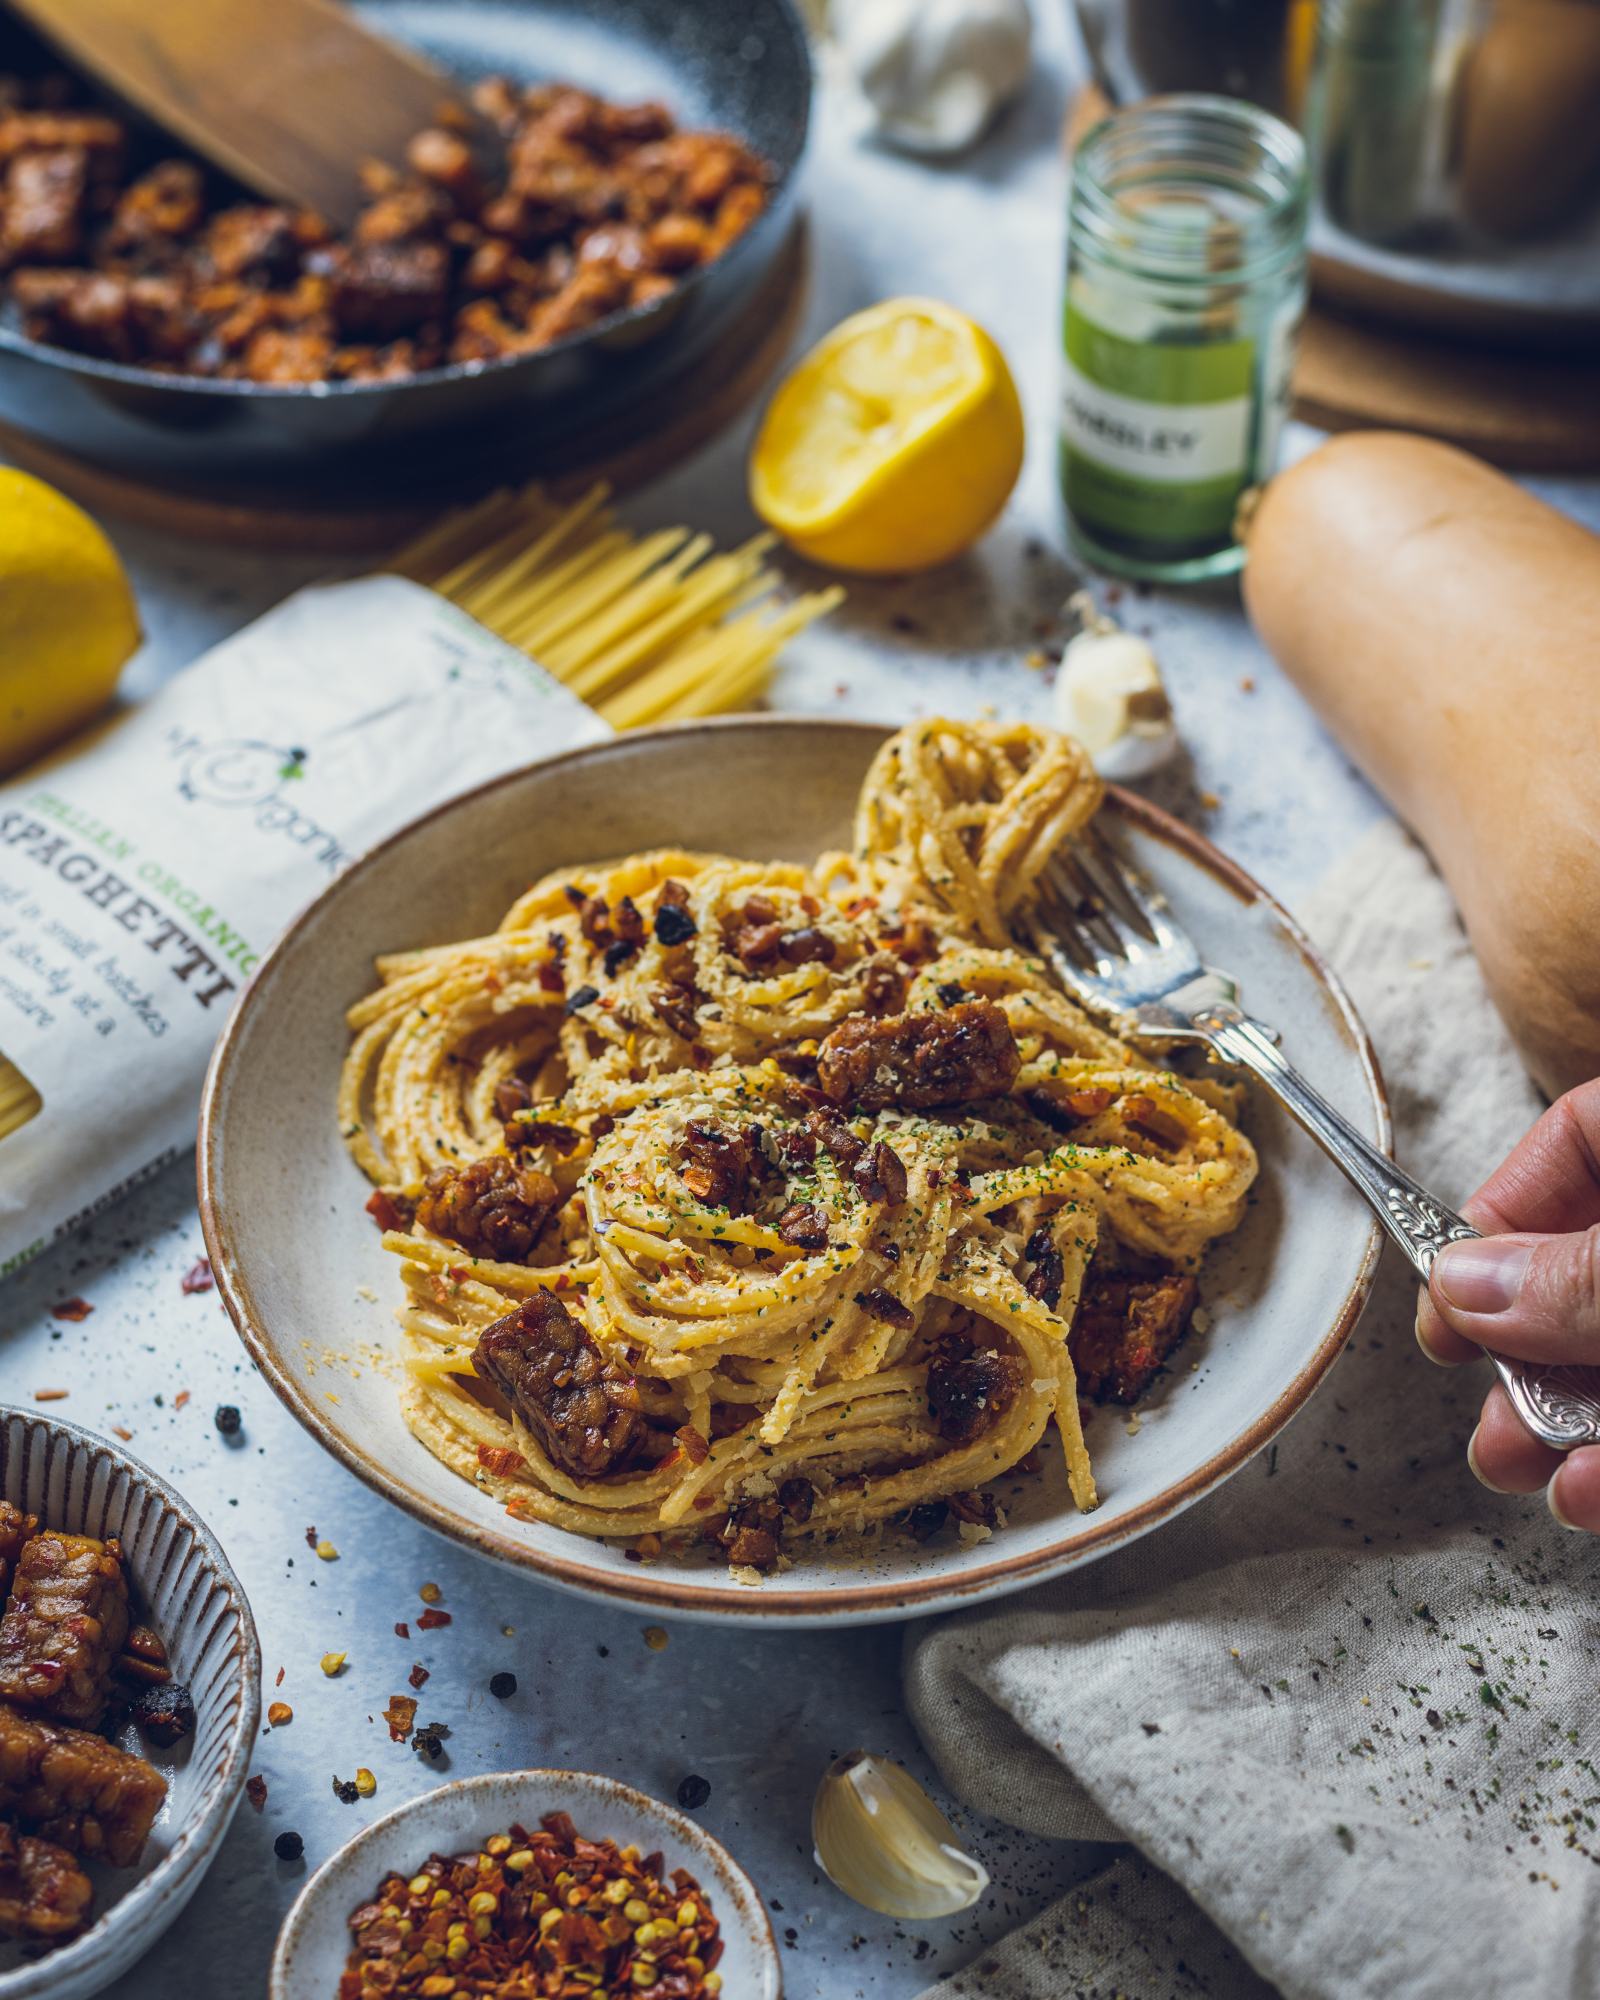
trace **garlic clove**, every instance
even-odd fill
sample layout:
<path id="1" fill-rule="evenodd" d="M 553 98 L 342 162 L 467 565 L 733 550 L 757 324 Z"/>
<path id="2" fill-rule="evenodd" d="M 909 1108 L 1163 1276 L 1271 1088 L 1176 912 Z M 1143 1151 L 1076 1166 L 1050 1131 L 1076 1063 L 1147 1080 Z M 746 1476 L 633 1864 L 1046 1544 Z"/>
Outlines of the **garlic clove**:
<path id="1" fill-rule="evenodd" d="M 1054 686 L 1054 703 L 1059 726 L 1082 744 L 1103 776 L 1115 778 L 1142 776 L 1169 760 L 1178 745 L 1170 703 L 1153 651 L 1142 639 L 1105 621 L 1079 633 L 1066 647 Z"/>
<path id="2" fill-rule="evenodd" d="M 878 134 L 889 143 L 922 154 L 955 154 L 973 145 L 1025 83 L 1031 62 L 1032 23 L 1028 0 L 853 0 L 835 15 L 836 44 L 844 66 L 872 109 Z"/>
<path id="3" fill-rule="evenodd" d="M 835 1761 L 823 1776 L 815 1796 L 812 1821 L 816 1861 L 832 1883 L 862 1905 L 883 1914 L 906 1919 L 932 1919 L 972 1908 L 988 1885 L 987 1872 L 960 1848 L 956 1832 L 915 1779 L 901 1765 L 858 1749 Z"/>

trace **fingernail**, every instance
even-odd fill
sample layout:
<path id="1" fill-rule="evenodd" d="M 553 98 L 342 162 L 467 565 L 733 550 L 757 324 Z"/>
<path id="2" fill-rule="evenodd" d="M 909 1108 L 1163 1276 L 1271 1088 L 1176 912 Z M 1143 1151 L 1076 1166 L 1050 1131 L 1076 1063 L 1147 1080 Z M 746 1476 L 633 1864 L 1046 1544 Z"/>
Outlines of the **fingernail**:
<path id="1" fill-rule="evenodd" d="M 1509 1497 L 1507 1490 L 1499 1487 L 1486 1477 L 1479 1464 L 1476 1451 L 1478 1432 L 1477 1427 L 1468 1442 L 1466 1452 L 1467 1461 L 1473 1477 L 1488 1491 L 1504 1497 Z"/>
<path id="2" fill-rule="evenodd" d="M 1484 1238 L 1463 1240 L 1446 1245 L 1435 1260 L 1431 1274 L 1445 1300 L 1458 1311 L 1492 1316 L 1507 1310 L 1515 1303 L 1532 1255 L 1531 1246 L 1510 1240 Z"/>
<path id="3" fill-rule="evenodd" d="M 1452 1365 L 1433 1350 L 1425 1337 L 1422 1315 L 1420 1309 L 1414 1323 L 1414 1334 L 1419 1348 L 1426 1359 L 1432 1364 L 1442 1369 Z"/>
<path id="4" fill-rule="evenodd" d="M 1579 1524 L 1570 1520 L 1562 1513 L 1556 1497 L 1556 1489 L 1559 1477 L 1559 1472 L 1552 1477 L 1546 1489 L 1545 1496 L 1548 1508 L 1555 1521 L 1564 1529 L 1574 1532 L 1586 1532 Z"/>

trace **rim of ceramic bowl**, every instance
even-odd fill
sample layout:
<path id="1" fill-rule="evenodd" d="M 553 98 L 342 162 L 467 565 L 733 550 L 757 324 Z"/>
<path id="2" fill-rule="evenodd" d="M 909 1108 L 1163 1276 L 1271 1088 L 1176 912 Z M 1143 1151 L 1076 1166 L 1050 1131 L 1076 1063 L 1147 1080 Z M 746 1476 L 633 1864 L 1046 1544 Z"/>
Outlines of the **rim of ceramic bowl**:
<path id="1" fill-rule="evenodd" d="M 516 1785 L 557 1794 L 575 1792 L 589 1800 L 619 1800 L 656 1823 L 706 1867 L 716 1880 L 700 1886 L 720 1900 L 717 1919 L 726 1933 L 730 1918 L 736 1920 L 770 1977 L 770 1993 L 751 1996 L 751 2000 L 778 2000 L 782 1985 L 780 1956 L 768 1914 L 756 1883 L 717 1838 L 677 1809 L 617 1779 L 595 1773 L 546 1767 L 523 1769 L 475 1774 L 445 1783 L 400 1804 L 353 1835 L 320 1864 L 301 1889 L 282 1922 L 270 1965 L 267 2000 L 301 2000 L 288 1984 L 290 1960 L 311 1909 L 332 1886 L 334 1876 L 363 1851 L 382 1848 L 386 1838 L 398 1825 L 431 1809 L 443 1798 Z M 545 1810 L 571 1810 L 575 1801 L 552 1796 Z"/>
<path id="2" fill-rule="evenodd" d="M 225 1219 L 217 1181 L 224 1086 L 237 1048 L 275 970 L 321 907 L 418 831 L 530 775 L 621 753 L 645 741 L 676 741 L 714 753 L 716 738 L 730 731 L 792 732 L 821 729 L 882 742 L 894 725 L 807 715 L 738 714 L 633 729 L 519 767 L 432 808 L 378 843 L 318 895 L 286 928 L 243 990 L 212 1055 L 201 1104 L 196 1187 L 202 1227 L 219 1293 L 252 1359 L 277 1395 L 319 1442 L 362 1480 L 433 1531 L 473 1551 L 589 1597 L 694 1617 L 745 1623 L 794 1618 L 816 1622 L 916 1615 L 1015 1590 L 1136 1537 L 1186 1509 L 1237 1471 L 1274 1438 L 1307 1401 L 1336 1359 L 1367 1302 L 1383 1241 L 1379 1223 L 1371 1218 L 1355 1279 L 1293 1381 L 1243 1432 L 1184 1478 L 1117 1518 L 1081 1517 L 1046 1544 L 950 1577 L 939 1574 L 830 1587 L 825 1595 L 766 1587 L 757 1594 L 736 1586 L 686 1586 L 664 1570 L 615 1575 L 509 1536 L 491 1524 L 446 1520 L 371 1452 L 343 1438 L 278 1360 Z M 1210 841 L 1168 812 L 1120 786 L 1107 785 L 1107 796 L 1126 819 L 1206 871 L 1241 903 L 1268 908 L 1312 972 L 1358 1060 L 1375 1120 L 1374 1142 L 1387 1154 L 1393 1144 L 1390 1105 L 1374 1046 L 1345 988 L 1318 948 L 1280 902 Z"/>
<path id="3" fill-rule="evenodd" d="M 16 1417 L 53 1439 L 62 1439 L 129 1475 L 135 1486 L 158 1498 L 185 1527 L 213 1576 L 229 1596 L 238 1619 L 237 1699 L 221 1762 L 202 1810 L 178 1830 L 173 1845 L 150 1872 L 100 1915 L 83 1935 L 26 1965 L 0 1974 L 0 2000 L 44 2000 L 73 1976 L 90 1973 L 97 1959 L 112 1955 L 118 1941 L 164 1902 L 173 1905 L 127 1965 L 143 1955 L 180 1913 L 213 1861 L 243 1792 L 260 1719 L 261 1656 L 254 1618 L 246 1592 L 216 1537 L 197 1510 L 172 1485 L 141 1460 L 81 1426 L 40 1415 L 21 1406 L 0 1404 L 0 1423 Z"/>

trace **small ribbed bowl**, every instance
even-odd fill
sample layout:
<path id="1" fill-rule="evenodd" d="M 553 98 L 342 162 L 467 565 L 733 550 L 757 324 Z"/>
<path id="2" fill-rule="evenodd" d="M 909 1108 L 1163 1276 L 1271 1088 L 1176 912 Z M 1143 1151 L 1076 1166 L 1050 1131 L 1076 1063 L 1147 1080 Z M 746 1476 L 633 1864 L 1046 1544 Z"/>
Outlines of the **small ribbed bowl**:
<path id="1" fill-rule="evenodd" d="M 107 1987 L 152 1946 L 186 1906 L 221 1844 L 243 1788 L 260 1712 L 260 1657 L 254 1622 L 244 1591 L 213 1535 L 183 1499 L 146 1467 L 114 1446 L 78 1428 L 23 1411 L 0 1411 L 0 1496 L 57 1530 L 120 1540 L 132 1586 L 137 1616 L 156 1630 L 167 1649 L 174 1678 L 190 1685 L 196 1712 L 196 1728 L 187 1740 L 165 1751 L 145 1744 L 130 1724 L 118 1741 L 147 1758 L 167 1778 L 169 1793 L 137 1868 L 120 1870 L 94 1864 L 97 1920 L 72 1943 L 40 1953 L 37 1947 L 0 1946 L 0 2000 L 80 2000 Z"/>

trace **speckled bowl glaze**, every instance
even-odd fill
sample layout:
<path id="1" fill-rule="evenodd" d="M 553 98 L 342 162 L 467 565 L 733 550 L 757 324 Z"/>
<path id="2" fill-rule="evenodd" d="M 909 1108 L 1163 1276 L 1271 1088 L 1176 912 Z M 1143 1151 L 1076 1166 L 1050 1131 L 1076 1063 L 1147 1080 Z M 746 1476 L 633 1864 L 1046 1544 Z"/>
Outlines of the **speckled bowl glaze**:
<path id="1" fill-rule="evenodd" d="M 687 1868 L 710 1898 L 725 1943 L 720 1969 L 727 2000 L 780 2000 L 781 1978 L 776 1944 L 758 1890 L 721 1844 L 678 1811 L 608 1777 L 578 1772 L 534 1770 L 471 1777 L 447 1784 L 398 1807 L 353 1837 L 312 1875 L 284 1920 L 273 1959 L 267 2000 L 334 2000 L 349 1947 L 348 1915 L 367 1901 L 391 1869 L 409 1875 L 432 1855 L 474 1852 L 484 1840 L 517 1822 L 532 1830 L 546 1812 L 565 1811 L 582 1835 L 663 1853 L 665 1869 Z"/>
<path id="2" fill-rule="evenodd" d="M 199 1175 L 202 1223 L 220 1292 L 261 1372 L 307 1428 L 359 1476 L 429 1525 L 470 1547 L 570 1588 L 676 1615 L 735 1622 L 880 1620 L 960 1606 L 1066 1571 L 1158 1526 L 1238 1471 L 1298 1410 L 1332 1364 L 1366 1300 L 1380 1242 L 1376 1222 L 1311 1140 L 1257 1092 L 1245 1121 L 1262 1155 L 1262 1174 L 1242 1228 L 1212 1251 L 1203 1284 L 1212 1327 L 1193 1334 L 1137 1414 L 1101 1409 L 1088 1427 L 1103 1504 L 1091 1515 L 1074 1511 L 1054 1452 L 1039 1479 L 1001 1483 L 1008 1525 L 971 1546 L 890 1536 L 864 1553 L 801 1549 L 792 1568 L 747 1588 L 713 1562 L 628 1563 L 621 1548 L 516 1519 L 432 1457 L 402 1422 L 393 1367 L 400 1277 L 363 1208 L 370 1188 L 343 1148 L 334 1113 L 347 1007 L 371 989 L 374 956 L 481 934 L 545 870 L 667 844 L 798 861 L 847 842 L 856 792 L 884 731 L 872 725 L 794 717 L 737 717 L 627 734 L 506 776 L 419 819 L 348 870 L 287 930 L 242 997 L 213 1059 L 201 1120 Z M 1108 804 L 1122 836 L 1214 963 L 1236 973 L 1251 1011 L 1281 1027 L 1296 1064 L 1371 1139 L 1387 1146 L 1388 1114 L 1374 1055 L 1347 996 L 1282 907 L 1198 834 L 1135 796 L 1113 791 Z"/>
<path id="3" fill-rule="evenodd" d="M 16 1945 L 0 1946 L 0 2000 L 80 2000 L 111 1985 L 165 1933 L 189 1901 L 221 1845 L 243 1788 L 260 1713 L 260 1656 L 253 1619 L 244 1591 L 214 1537 L 183 1499 L 146 1467 L 113 1445 L 73 1426 L 14 1410 L 0 1412 L 0 1496 L 56 1529 L 120 1540 L 140 1618 L 151 1624 L 166 1645 L 174 1677 L 191 1687 L 197 1722 L 190 1739 L 168 1750 L 146 1745 L 130 1725 L 118 1740 L 146 1758 L 168 1779 L 168 1796 L 137 1868 L 123 1871 L 94 1865 L 97 1919 L 79 1939 L 41 1955 L 24 1956 Z"/>

